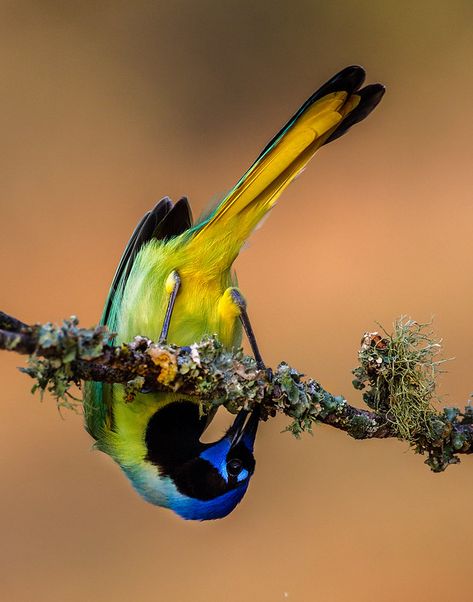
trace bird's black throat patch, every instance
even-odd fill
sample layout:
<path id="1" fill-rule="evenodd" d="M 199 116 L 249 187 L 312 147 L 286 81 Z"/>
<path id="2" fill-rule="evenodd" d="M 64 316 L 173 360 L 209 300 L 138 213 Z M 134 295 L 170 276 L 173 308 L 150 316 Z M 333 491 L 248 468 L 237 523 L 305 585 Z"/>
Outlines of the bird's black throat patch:
<path id="1" fill-rule="evenodd" d="M 200 453 L 202 446 L 199 440 L 205 427 L 206 419 L 199 415 L 199 408 L 197 404 L 184 400 L 180 400 L 168 404 L 154 414 L 149 421 L 146 432 L 145 441 L 148 453 L 146 459 L 159 467 L 163 473 L 169 474 L 176 468 Z"/>
<path id="2" fill-rule="evenodd" d="M 197 404 L 184 400 L 170 403 L 159 410 L 151 417 L 146 431 L 145 440 L 147 451 L 147 460 L 157 466 L 161 475 L 170 477 L 179 491 L 183 494 L 196 499 L 205 500 L 213 499 L 231 489 L 215 467 L 207 461 L 198 456 L 209 445 L 199 442 L 207 421 L 205 417 L 199 416 L 199 408 Z"/>

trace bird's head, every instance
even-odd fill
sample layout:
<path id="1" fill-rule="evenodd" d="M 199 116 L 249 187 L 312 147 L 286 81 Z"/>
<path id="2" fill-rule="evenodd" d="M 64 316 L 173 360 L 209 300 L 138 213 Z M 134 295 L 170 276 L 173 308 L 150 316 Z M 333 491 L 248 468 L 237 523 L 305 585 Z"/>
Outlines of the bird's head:
<path id="1" fill-rule="evenodd" d="M 147 451 L 146 461 L 159 475 L 159 480 L 131 478 L 136 488 L 149 501 L 170 508 L 185 519 L 204 520 L 221 518 L 229 514 L 241 500 L 246 491 L 255 467 L 253 448 L 259 420 L 259 411 L 241 411 L 223 437 L 214 443 L 202 443 L 200 439 L 206 423 L 205 417 L 200 417 L 198 404 L 186 401 L 176 401 L 165 406 L 153 415 L 148 424 L 145 439 Z"/>

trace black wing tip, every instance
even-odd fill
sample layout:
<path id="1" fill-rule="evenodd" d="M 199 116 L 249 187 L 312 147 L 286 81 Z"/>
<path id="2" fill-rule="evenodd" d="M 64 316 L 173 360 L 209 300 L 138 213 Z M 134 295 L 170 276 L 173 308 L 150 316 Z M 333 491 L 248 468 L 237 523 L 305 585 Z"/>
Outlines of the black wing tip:
<path id="1" fill-rule="evenodd" d="M 183 205 L 187 207 L 190 211 L 190 204 L 187 196 L 183 196 L 179 198 L 175 205 Z"/>
<path id="2" fill-rule="evenodd" d="M 156 202 L 155 206 L 148 212 L 149 214 L 153 213 L 157 213 L 161 214 L 162 213 L 166 214 L 167 213 L 172 209 L 173 205 L 173 203 L 170 197 L 166 196 Z"/>
<path id="3" fill-rule="evenodd" d="M 177 201 L 176 206 L 180 206 L 181 208 L 180 210 L 184 221 L 187 221 L 189 229 L 193 224 L 193 216 L 191 206 L 187 196 L 183 196 Z"/>
<path id="4" fill-rule="evenodd" d="M 179 199 L 172 207 L 170 211 L 156 225 L 151 236 L 159 240 L 168 240 L 181 234 L 191 227 L 193 219 L 188 199 L 184 196 Z"/>

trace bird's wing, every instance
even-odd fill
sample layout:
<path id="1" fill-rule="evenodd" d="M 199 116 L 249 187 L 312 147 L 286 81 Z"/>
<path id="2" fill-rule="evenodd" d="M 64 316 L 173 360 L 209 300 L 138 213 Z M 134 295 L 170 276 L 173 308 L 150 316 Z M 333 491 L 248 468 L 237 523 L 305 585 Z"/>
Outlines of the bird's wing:
<path id="1" fill-rule="evenodd" d="M 166 240 L 177 236 L 192 226 L 192 215 L 188 201 L 184 196 L 175 204 L 166 196 L 151 210 L 147 212 L 135 229 L 127 245 L 118 265 L 105 305 L 100 324 L 107 326 L 112 333 L 117 325 L 118 318 L 123 290 L 136 258 L 143 245 L 153 239 Z M 111 385 L 99 382 L 88 382 L 85 387 L 84 408 L 86 427 L 90 434 L 97 439 L 106 424 L 111 425 Z"/>

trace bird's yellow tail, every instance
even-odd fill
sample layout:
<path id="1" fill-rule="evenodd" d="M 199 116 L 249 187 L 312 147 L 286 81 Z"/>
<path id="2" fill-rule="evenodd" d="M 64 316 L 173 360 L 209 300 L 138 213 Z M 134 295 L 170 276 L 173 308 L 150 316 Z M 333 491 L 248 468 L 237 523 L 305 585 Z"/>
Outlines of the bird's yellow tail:
<path id="1" fill-rule="evenodd" d="M 353 66 L 345 69 L 335 76 L 310 97 L 293 117 L 269 143 L 255 162 L 208 218 L 195 226 L 190 246 L 196 249 L 211 246 L 218 250 L 221 260 L 221 267 L 229 266 L 235 259 L 242 245 L 258 223 L 275 203 L 281 193 L 301 171 L 320 147 L 345 133 L 351 126 L 365 118 L 376 107 L 384 92 L 384 87 L 378 83 L 359 90 L 366 75 L 361 67 Z"/>

